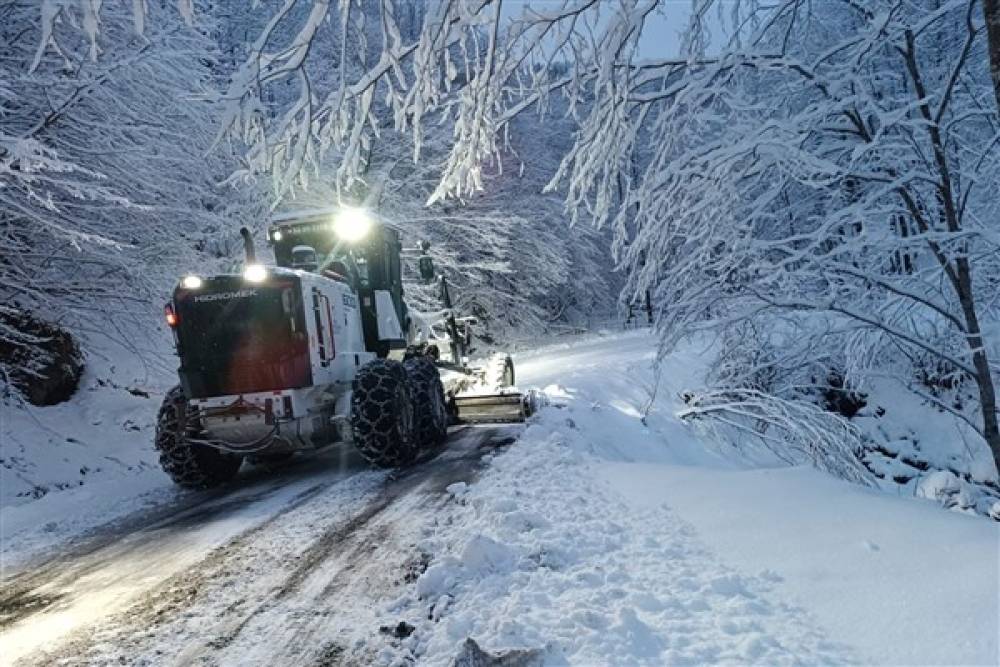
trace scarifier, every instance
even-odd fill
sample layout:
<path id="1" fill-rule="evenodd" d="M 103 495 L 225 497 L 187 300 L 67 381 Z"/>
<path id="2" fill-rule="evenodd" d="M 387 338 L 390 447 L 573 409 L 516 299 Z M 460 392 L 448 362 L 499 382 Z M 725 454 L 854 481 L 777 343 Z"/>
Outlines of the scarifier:
<path id="1" fill-rule="evenodd" d="M 277 266 L 258 264 L 250 232 L 242 228 L 247 259 L 242 273 L 209 277 L 187 276 L 179 282 L 165 311 L 180 360 L 180 384 L 169 392 L 160 409 L 155 442 L 163 468 L 179 486 L 202 489 L 232 479 L 245 459 L 267 464 L 293 456 L 294 452 L 351 442 L 369 462 L 385 468 L 413 463 L 421 451 L 444 443 L 449 424 L 522 422 L 535 410 L 537 395 L 514 390 L 514 368 L 509 355 L 495 355 L 478 364 L 469 362 L 474 318 L 455 316 L 447 281 L 436 273 L 424 242 L 418 264 L 422 280 L 439 284 L 443 310 L 431 316 L 411 312 L 403 296 L 400 232 L 358 208 L 340 207 L 274 217 L 267 233 Z"/>

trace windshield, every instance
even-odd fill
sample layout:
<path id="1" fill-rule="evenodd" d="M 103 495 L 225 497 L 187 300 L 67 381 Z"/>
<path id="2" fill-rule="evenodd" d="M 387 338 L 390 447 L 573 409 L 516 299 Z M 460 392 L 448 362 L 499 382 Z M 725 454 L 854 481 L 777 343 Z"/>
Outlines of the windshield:
<path id="1" fill-rule="evenodd" d="M 207 280 L 205 288 L 192 291 L 178 290 L 174 300 L 180 322 L 177 327 L 181 364 L 181 376 L 188 394 L 192 398 L 249 393 L 307 386 L 311 383 L 307 335 L 297 279 L 288 278 L 272 284 L 249 287 L 236 276 Z"/>

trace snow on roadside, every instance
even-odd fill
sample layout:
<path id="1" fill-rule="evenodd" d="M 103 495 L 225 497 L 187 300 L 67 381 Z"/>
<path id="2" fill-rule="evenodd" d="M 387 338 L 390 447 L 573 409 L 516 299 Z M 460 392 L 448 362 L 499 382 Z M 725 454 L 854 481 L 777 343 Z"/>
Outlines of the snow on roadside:
<path id="1" fill-rule="evenodd" d="M 774 573 L 775 591 L 791 603 L 808 609 L 828 632 L 831 640 L 852 644 L 868 664 L 926 665 L 995 664 L 1000 660 L 1000 526 L 985 519 L 949 512 L 934 504 L 897 497 L 852 485 L 805 467 L 746 470 L 708 470 L 676 465 L 608 462 L 601 466 L 600 477 L 613 485 L 636 511 L 651 511 L 665 503 L 695 527 L 704 543 L 742 571 L 768 570 Z"/>
<path id="2" fill-rule="evenodd" d="M 0 404 L 0 438 L 0 478 L 2 482 L 0 501 L 6 507 L 31 503 L 50 494 L 57 493 L 92 483 L 140 475 L 149 470 L 158 470 L 152 437 L 156 414 L 162 394 L 159 389 L 130 385 L 114 385 L 88 372 L 84 378 L 84 386 L 69 402 L 49 407 L 18 406 L 4 403 Z"/>
<path id="3" fill-rule="evenodd" d="M 796 663 L 990 664 L 998 659 L 1000 527 L 988 521 L 947 512 L 937 506 L 853 486 L 807 468 L 753 466 L 705 443 L 674 417 L 681 391 L 699 378 L 706 352 L 692 345 L 667 361 L 650 411 L 652 339 L 641 334 L 590 339 L 522 355 L 517 359 L 520 384 L 546 386 L 556 405 L 543 411 L 510 449 L 489 458 L 491 465 L 476 483 L 449 487 L 452 511 L 434 517 L 419 546 L 430 563 L 412 589 L 384 609 L 386 624 L 404 621 L 416 627 L 412 634 L 385 647 L 380 657 L 383 664 L 450 664 L 468 637 L 495 654 L 509 649 L 537 649 L 549 664 Z"/>
<path id="4" fill-rule="evenodd" d="M 91 350 L 78 392 L 67 402 L 49 407 L 18 406 L 0 401 L 0 559 L 5 569 L 14 566 L 51 545 L 136 510 L 176 500 L 179 493 L 159 467 L 153 440 L 155 421 L 162 395 L 176 377 L 163 369 L 147 367 L 131 352 L 106 343 L 103 349 Z"/>
<path id="5" fill-rule="evenodd" d="M 474 485 L 450 489 L 455 511 L 441 516 L 428 528 L 419 549 L 434 557 L 410 593 L 386 608 L 387 618 L 401 618 L 417 627 L 413 634 L 382 654 L 385 664 L 416 659 L 422 664 L 449 664 L 468 636 L 491 652 L 519 648 L 544 650 L 546 662 L 585 664 L 746 662 L 776 664 L 856 661 L 849 648 L 829 642 L 804 610 L 789 605 L 773 594 L 774 582 L 768 572 L 750 575 L 729 568 L 701 543 L 694 529 L 666 506 L 636 512 L 599 474 L 602 461 L 670 460 L 717 469 L 731 469 L 733 464 L 692 439 L 685 426 L 660 414 L 641 415 L 653 388 L 648 369 L 652 354 L 651 338 L 640 333 L 622 337 L 589 339 L 517 358 L 521 383 L 545 385 L 556 406 L 544 411 L 510 450 L 491 458 L 489 471 Z M 677 383 L 691 380 L 700 362 L 693 350 L 686 363 L 672 371 Z"/>
<path id="6" fill-rule="evenodd" d="M 692 528 L 666 507 L 634 513 L 594 473 L 594 458 L 567 443 L 582 436 L 556 410 L 528 429 L 511 451 L 496 456 L 486 477 L 455 498 L 456 510 L 430 529 L 419 549 L 437 556 L 417 581 L 411 594 L 393 603 L 385 612 L 417 626 L 411 637 L 381 655 L 385 663 L 415 659 L 422 664 L 450 664 L 466 637 L 473 637 L 485 650 L 543 649 L 547 661 L 584 664 L 736 662 L 778 664 L 848 662 L 855 658 L 847 648 L 829 643 L 805 611 L 789 606 L 773 595 L 769 575 L 747 576 L 725 566 L 703 546 Z"/>

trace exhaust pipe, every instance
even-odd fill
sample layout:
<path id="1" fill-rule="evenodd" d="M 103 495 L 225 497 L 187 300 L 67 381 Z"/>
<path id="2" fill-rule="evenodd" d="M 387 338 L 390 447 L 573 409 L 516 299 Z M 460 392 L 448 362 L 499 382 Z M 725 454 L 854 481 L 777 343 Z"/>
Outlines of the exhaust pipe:
<path id="1" fill-rule="evenodd" d="M 247 264 L 252 264 L 256 262 L 255 249 L 251 233 L 247 227 L 241 227 L 240 234 L 243 240 Z"/>

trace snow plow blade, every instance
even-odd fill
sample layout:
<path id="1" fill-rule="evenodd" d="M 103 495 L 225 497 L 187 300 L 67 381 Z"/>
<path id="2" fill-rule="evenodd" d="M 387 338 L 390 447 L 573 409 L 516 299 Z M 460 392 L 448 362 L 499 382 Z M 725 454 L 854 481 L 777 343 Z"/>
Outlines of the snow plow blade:
<path id="1" fill-rule="evenodd" d="M 536 392 L 530 391 L 523 394 L 519 393 L 512 393 L 488 395 L 455 396 L 454 401 L 456 416 L 456 424 L 487 424 L 522 423 L 536 411 L 538 403 Z"/>

